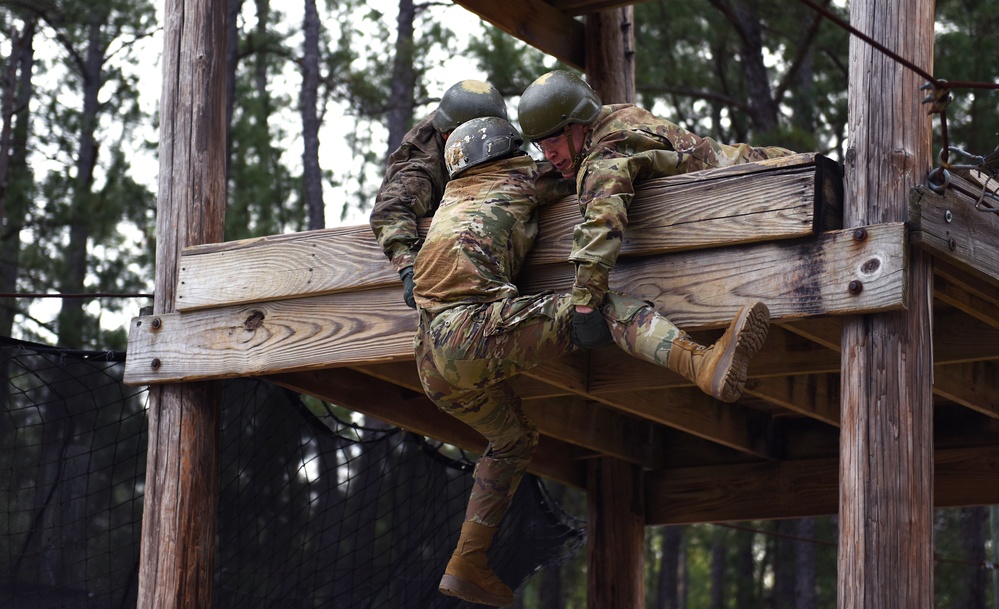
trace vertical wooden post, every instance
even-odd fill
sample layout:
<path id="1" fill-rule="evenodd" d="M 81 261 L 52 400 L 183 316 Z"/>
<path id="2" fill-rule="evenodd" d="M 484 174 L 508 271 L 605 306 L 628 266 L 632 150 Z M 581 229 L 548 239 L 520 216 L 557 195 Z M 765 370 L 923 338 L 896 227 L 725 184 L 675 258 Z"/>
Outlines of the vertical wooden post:
<path id="1" fill-rule="evenodd" d="M 587 497 L 588 507 L 587 544 L 588 548 L 587 604 L 590 609 L 629 609 L 645 606 L 644 589 L 644 479 L 641 468 L 610 458 L 589 460 Z M 633 103 L 635 99 L 633 6 L 627 6 L 588 14 L 586 20 L 586 51 L 587 81 L 605 103 Z"/>
<path id="2" fill-rule="evenodd" d="M 631 5 L 588 14 L 586 18 L 586 44 L 585 55 L 587 80 L 605 104 L 614 103 L 634 103 L 636 96 L 635 92 L 634 11 Z"/>
<path id="3" fill-rule="evenodd" d="M 588 609 L 632 609 L 645 606 L 644 589 L 644 532 L 645 522 L 644 479 L 641 467 L 612 458 L 605 457 L 591 460 L 588 467 L 587 509 L 588 518 L 587 531 L 588 560 L 587 605 Z"/>
<path id="4" fill-rule="evenodd" d="M 225 104 L 226 0 L 166 0 L 159 156 L 159 187 L 157 214 L 157 252 L 154 315 L 174 311 L 180 250 L 186 246 L 223 240 L 225 197 Z M 156 386 L 150 389 L 148 452 L 140 560 L 138 606 L 147 609 L 206 608 L 214 604 L 215 538 L 217 525 L 219 405 L 217 383 L 190 383 Z"/>
<path id="5" fill-rule="evenodd" d="M 843 609 L 928 609 L 933 606 L 933 476 L 931 307 L 932 303 L 932 261 L 914 249 L 910 254 L 909 307 L 904 311 L 847 318 L 842 335 L 842 411 L 840 477 L 840 536 L 838 560 L 838 604 Z M 905 220 L 909 189 L 924 180 L 931 165 L 931 120 L 921 103 L 920 77 L 854 36 L 850 45 L 849 144 L 846 161 L 846 182 L 849 194 L 844 223 L 849 227 Z M 852 0 L 850 7 L 852 26 L 932 74 L 934 0 Z"/>

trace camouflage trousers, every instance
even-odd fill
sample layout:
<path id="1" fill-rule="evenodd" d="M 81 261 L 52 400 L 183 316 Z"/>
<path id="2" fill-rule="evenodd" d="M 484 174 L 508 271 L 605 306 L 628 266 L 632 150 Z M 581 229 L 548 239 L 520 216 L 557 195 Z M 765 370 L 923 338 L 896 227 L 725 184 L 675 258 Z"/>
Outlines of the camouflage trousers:
<path id="1" fill-rule="evenodd" d="M 419 329 L 413 343 L 421 382 L 426 393 L 440 409 L 467 424 L 484 436 L 488 443 L 487 449 L 476 463 L 473 486 L 466 511 L 466 519 L 487 526 L 498 526 L 527 468 L 538 442 L 538 428 L 523 412 L 521 400 L 507 381 L 513 376 L 576 350 L 572 337 L 573 306 L 569 294 L 544 293 L 482 304 L 458 306 L 436 314 L 421 311 Z M 671 345 L 681 332 L 648 303 L 611 292 L 600 310 L 607 320 L 616 344 L 631 355 L 666 367 Z"/>

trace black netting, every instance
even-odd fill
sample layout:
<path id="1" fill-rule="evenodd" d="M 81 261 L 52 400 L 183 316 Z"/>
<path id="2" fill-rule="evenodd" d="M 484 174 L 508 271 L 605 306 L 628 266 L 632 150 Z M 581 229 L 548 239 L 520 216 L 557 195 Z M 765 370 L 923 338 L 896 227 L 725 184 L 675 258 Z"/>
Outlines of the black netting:
<path id="1" fill-rule="evenodd" d="M 255 379 L 227 381 L 223 394 L 216 606 L 247 608 L 454 608 L 471 605 L 440 595 L 435 588 L 456 541 L 471 481 L 469 461 L 415 435 L 368 420 L 363 425 L 350 421 L 351 414 Z M 74 352 L 5 340 L 0 345 L 0 394 L 5 407 L 0 422 L 0 608 L 119 608 L 136 606 L 146 439 L 146 389 L 122 386 L 123 354 Z M 504 581 L 515 587 L 537 569 L 567 560 L 582 544 L 582 528 L 549 500 L 539 480 L 530 476 L 523 482 L 490 557 Z"/>

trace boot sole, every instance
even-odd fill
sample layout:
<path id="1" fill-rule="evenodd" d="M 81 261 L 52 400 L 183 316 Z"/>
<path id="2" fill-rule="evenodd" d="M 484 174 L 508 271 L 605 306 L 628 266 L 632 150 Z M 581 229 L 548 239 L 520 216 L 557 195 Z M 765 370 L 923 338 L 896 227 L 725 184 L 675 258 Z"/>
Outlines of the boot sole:
<path id="1" fill-rule="evenodd" d="M 504 596 L 492 594 L 465 580 L 449 575 L 444 575 L 441 580 L 439 587 L 439 591 L 446 595 L 459 598 L 466 601 L 482 604 L 500 607 L 506 606 L 511 604 L 513 600 L 512 596 Z"/>
<path id="2" fill-rule="evenodd" d="M 737 318 L 733 321 L 729 329 L 734 335 L 718 362 L 712 382 L 713 396 L 722 401 L 732 403 L 740 398 L 746 383 L 749 361 L 762 347 L 766 340 L 769 330 L 769 308 L 762 302 L 758 302 L 750 306 L 744 307 Z"/>

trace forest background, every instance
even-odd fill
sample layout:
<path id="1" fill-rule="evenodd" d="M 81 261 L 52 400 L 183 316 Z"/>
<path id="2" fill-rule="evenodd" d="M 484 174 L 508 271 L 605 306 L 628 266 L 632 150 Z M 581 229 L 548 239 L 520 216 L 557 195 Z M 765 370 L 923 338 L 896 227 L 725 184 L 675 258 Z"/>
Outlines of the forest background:
<path id="1" fill-rule="evenodd" d="M 162 6 L 146 0 L 0 0 L 0 335 L 76 349 L 125 349 L 127 319 L 152 300 Z M 561 64 L 447 2 L 333 0 L 272 3 L 268 0 L 229 0 L 226 240 L 365 222 L 388 154 L 411 125 L 431 111 L 447 86 L 463 78 L 487 79 L 500 89 L 513 113 L 519 93 L 537 76 Z M 795 0 L 652 0 L 635 6 L 637 103 L 702 135 L 722 141 L 784 146 L 800 151 L 818 151 L 841 162 L 846 148 L 848 33 Z M 656 607 L 835 607 L 835 519 L 809 519 L 731 527 L 668 527 L 648 534 L 650 606 Z M 989 509 L 973 508 L 939 512 L 937 600 L 940 607 L 999 607 L 990 556 Z M 999 1 L 937 0 L 934 77 L 954 81 L 999 82 Z M 986 155 L 999 145 L 999 93 L 958 90 L 948 110 L 949 143 L 973 154 Z M 581 586 L 576 565 L 557 578 L 531 583 L 541 607 L 572 606 Z M 848 20 L 846 5 L 825 0 L 829 9 Z M 934 119 L 935 146 L 939 147 L 939 121 Z"/>

